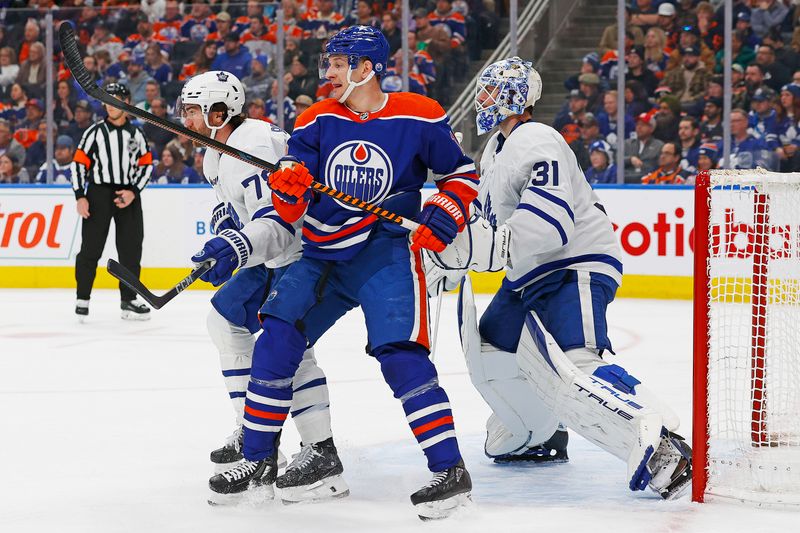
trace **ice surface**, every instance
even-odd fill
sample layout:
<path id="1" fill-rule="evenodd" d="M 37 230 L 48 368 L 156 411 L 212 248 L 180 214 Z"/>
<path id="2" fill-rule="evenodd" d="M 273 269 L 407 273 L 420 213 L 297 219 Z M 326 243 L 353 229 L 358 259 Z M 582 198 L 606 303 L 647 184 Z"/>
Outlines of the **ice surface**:
<path id="1" fill-rule="evenodd" d="M 0 290 L 0 532 L 137 532 L 254 532 L 309 531 L 361 533 L 420 530 L 495 533 L 512 531 L 715 532 L 776 532 L 793 530 L 800 514 L 724 504 L 693 505 L 688 499 L 666 503 L 650 492 L 630 493 L 625 484 L 625 465 L 571 433 L 570 464 L 545 467 L 495 466 L 482 454 L 483 428 L 489 410 L 470 384 L 458 344 L 454 295 L 445 296 L 436 359 L 442 382 L 450 397 L 464 455 L 474 483 L 474 506 L 443 522 L 422 524 L 414 513 L 407 496 L 430 479 L 423 457 L 411 435 L 400 406 L 385 385 L 376 362 L 364 354 L 366 335 L 360 310 L 348 314 L 318 344 L 317 357 L 328 377 L 335 435 L 352 496 L 325 504 L 286 506 L 273 502 L 261 506 L 211 507 L 206 504 L 207 479 L 213 472 L 207 456 L 234 428 L 231 408 L 220 376 L 216 352 L 204 331 L 210 293 L 189 291 L 181 295 L 144 323 L 120 321 L 117 291 L 95 291 L 87 324 L 77 324 L 73 314 L 73 290 Z M 668 401 L 682 418 L 681 434 L 690 439 L 691 375 L 691 303 L 619 299 L 610 308 L 610 335 L 618 355 L 608 359 L 623 366 Z M 297 452 L 299 440 L 291 422 L 287 423 L 282 440 L 286 454 Z M 478 296 L 479 307 L 485 306 L 489 298 Z"/>

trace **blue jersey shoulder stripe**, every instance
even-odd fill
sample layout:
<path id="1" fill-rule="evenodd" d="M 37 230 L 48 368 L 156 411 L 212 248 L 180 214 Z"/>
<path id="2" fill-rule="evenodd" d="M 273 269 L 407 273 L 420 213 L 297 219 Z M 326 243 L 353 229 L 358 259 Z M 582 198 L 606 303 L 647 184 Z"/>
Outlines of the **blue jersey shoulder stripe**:
<path id="1" fill-rule="evenodd" d="M 572 210 L 566 201 L 546 191 L 536 187 L 529 187 L 526 189 L 540 196 L 545 199 L 550 201 L 560 206 L 565 210 L 572 221 L 574 222 L 574 214 Z"/>
<path id="2" fill-rule="evenodd" d="M 271 206 L 267 206 L 259 209 L 252 215 L 251 220 L 255 220 L 255 219 L 264 217 L 264 215 L 265 215 L 274 211 L 275 211 L 275 208 Z"/>
<path id="3" fill-rule="evenodd" d="M 520 203 L 516 209 L 522 209 L 533 213 L 552 225 L 558 232 L 562 241 L 562 245 L 566 245 L 568 241 L 566 233 L 560 222 L 537 207 L 524 203 Z"/>

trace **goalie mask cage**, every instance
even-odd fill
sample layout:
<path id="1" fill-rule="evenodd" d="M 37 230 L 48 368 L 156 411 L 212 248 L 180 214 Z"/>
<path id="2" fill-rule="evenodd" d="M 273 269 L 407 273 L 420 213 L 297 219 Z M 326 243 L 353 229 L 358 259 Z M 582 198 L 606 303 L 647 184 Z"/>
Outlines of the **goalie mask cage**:
<path id="1" fill-rule="evenodd" d="M 780 174 L 759 170 L 700 172 L 695 190 L 694 281 L 693 500 L 730 499 L 762 506 L 800 506 L 800 174 Z"/>

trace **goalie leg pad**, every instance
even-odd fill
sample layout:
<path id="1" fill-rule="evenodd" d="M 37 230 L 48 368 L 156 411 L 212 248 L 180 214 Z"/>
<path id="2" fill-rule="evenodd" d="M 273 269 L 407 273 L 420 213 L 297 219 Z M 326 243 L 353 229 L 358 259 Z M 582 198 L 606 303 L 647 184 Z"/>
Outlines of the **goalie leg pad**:
<path id="1" fill-rule="evenodd" d="M 487 343 L 482 343 L 478 330 L 477 315 L 470 281 L 467 276 L 462 283 L 459 299 L 459 316 L 462 345 L 471 381 L 481 395 L 494 412 L 494 417 L 487 422 L 487 438 L 484 451 L 490 458 L 522 451 L 549 438 L 559 425 L 551 410 L 539 402 L 539 396 L 536 392 L 536 384 L 521 373 L 515 354 L 497 349 Z"/>

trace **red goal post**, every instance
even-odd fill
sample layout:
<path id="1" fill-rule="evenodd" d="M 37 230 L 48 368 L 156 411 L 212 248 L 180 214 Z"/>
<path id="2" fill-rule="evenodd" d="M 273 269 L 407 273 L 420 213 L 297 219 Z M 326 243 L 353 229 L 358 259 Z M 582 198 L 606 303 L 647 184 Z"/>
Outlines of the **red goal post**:
<path id="1" fill-rule="evenodd" d="M 693 442 L 693 500 L 731 499 L 763 506 L 800 506 L 800 174 L 781 174 L 758 170 L 701 172 L 697 177 L 695 195 Z"/>

